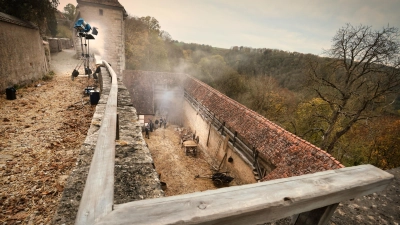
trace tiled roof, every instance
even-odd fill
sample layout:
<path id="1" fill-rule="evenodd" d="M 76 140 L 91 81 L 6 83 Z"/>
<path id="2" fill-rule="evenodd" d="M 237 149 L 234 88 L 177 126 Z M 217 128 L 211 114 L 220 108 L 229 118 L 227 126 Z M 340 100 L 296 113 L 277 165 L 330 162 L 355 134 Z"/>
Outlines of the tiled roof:
<path id="1" fill-rule="evenodd" d="M 216 117 L 225 122 L 226 126 L 233 131 L 236 131 L 247 143 L 251 143 L 260 153 L 260 156 L 267 159 L 277 167 L 263 179 L 266 180 L 295 176 L 327 170 L 345 167 L 340 162 L 321 149 L 302 139 L 287 131 L 248 108 L 224 95 L 207 85 L 189 76 L 185 81 L 184 87 L 187 92 L 198 101 L 216 115 Z"/>
<path id="2" fill-rule="evenodd" d="M 118 0 L 77 0 L 78 4 L 83 3 L 91 3 L 104 5 L 118 7 L 122 7 L 123 9 L 123 7 L 119 2 Z"/>
<path id="3" fill-rule="evenodd" d="M 36 25 L 31 22 L 25 21 L 13 16 L 0 12 L 0 21 L 2 21 L 14 24 L 25 27 L 33 29 L 38 29 Z"/>
<path id="4" fill-rule="evenodd" d="M 188 93 L 209 110 L 221 121 L 224 121 L 226 126 L 232 131 L 236 131 L 239 137 L 260 152 L 259 156 L 264 158 L 277 167 L 262 180 L 269 180 L 307 174 L 327 170 L 336 169 L 344 167 L 340 162 L 321 149 L 287 131 L 241 104 L 233 100 L 202 82 L 188 75 L 142 71 L 124 71 L 124 82 L 130 91 L 133 91 L 133 101 L 138 113 L 148 107 L 151 101 L 147 96 L 153 96 L 151 84 L 163 82 L 175 82 L 178 80 L 183 80 L 184 90 Z M 147 102 L 139 102 L 138 98 L 146 99 Z M 127 83 L 132 84 L 130 88 Z"/>

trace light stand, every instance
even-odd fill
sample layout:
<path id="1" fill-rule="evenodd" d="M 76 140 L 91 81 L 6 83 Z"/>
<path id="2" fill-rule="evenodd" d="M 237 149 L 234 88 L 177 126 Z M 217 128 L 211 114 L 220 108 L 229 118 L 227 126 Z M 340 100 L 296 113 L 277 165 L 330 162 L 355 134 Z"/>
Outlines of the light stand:
<path id="1" fill-rule="evenodd" d="M 81 46 L 81 60 L 74 69 L 71 75 L 72 80 L 79 75 L 79 69 L 83 64 L 84 68 L 85 75 L 88 75 L 88 79 L 92 73 L 92 71 L 89 66 L 90 58 L 91 58 L 89 52 L 89 41 L 95 39 L 93 35 L 89 34 L 89 33 L 92 29 L 92 27 L 81 18 L 79 19 L 78 19 L 74 26 L 78 34 L 76 35 L 80 38 Z M 98 33 L 97 29 L 98 28 L 94 27 L 93 28 L 92 34 L 97 35 Z M 83 44 L 83 40 L 84 38 L 84 42 Z"/>

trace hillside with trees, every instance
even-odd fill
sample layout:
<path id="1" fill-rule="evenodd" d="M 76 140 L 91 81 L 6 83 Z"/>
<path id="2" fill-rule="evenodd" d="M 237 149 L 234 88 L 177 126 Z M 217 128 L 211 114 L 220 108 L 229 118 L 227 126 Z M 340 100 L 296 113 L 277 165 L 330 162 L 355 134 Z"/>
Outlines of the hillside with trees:
<path id="1" fill-rule="evenodd" d="M 206 83 L 295 134 L 324 149 L 347 166 L 363 164 L 372 164 L 384 169 L 400 167 L 400 68 L 399 59 L 400 49 L 399 32 L 397 28 L 387 27 L 380 30 L 374 30 L 368 26 L 353 26 L 348 24 L 338 30 L 332 41 L 332 47 L 324 52 L 324 57 L 296 52 L 287 52 L 275 49 L 255 49 L 239 46 L 228 49 L 217 48 L 207 45 L 181 42 L 173 39 L 169 33 L 162 30 L 157 20 L 153 17 L 128 17 L 126 21 L 126 69 L 161 71 L 187 73 Z"/>
<path id="2" fill-rule="evenodd" d="M 59 4 L 59 0 L 47 0 L 45 1 L 41 0 L 0 0 L 0 11 L 9 15 L 14 16 L 20 19 L 31 22 L 37 26 L 39 30 L 42 37 L 48 36 L 49 37 L 68 38 L 72 38 L 72 31 L 71 26 L 75 18 L 76 12 L 76 7 L 72 4 L 67 4 L 64 8 L 64 12 L 57 11 L 57 8 Z"/>
<path id="3" fill-rule="evenodd" d="M 39 29 L 42 36 L 48 35 L 55 36 L 57 32 L 56 9 L 59 4 L 59 0 L 51 0 L 47 1 L 39 0 L 0 0 L 0 6 L 1 12 L 11 15 L 23 20 L 29 21 L 37 25 Z"/>

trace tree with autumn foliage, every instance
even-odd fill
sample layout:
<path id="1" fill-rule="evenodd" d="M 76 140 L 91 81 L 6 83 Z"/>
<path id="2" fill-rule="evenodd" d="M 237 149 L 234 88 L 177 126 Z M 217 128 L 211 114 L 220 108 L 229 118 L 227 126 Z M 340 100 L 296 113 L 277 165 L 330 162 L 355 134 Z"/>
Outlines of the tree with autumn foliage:
<path id="1" fill-rule="evenodd" d="M 374 139 L 372 139 L 370 148 L 369 149 L 369 155 L 368 162 L 377 166 L 383 169 L 388 169 L 395 168 L 400 166 L 400 119 L 394 118 L 389 117 L 379 121 L 377 125 L 380 129 Z"/>
<path id="2" fill-rule="evenodd" d="M 280 123 L 284 123 L 287 118 L 288 113 L 293 110 L 292 107 L 297 104 L 293 101 L 294 97 L 292 93 L 288 90 L 284 88 L 280 87 L 275 78 L 265 75 L 258 75 L 246 78 L 246 87 L 245 98 L 241 98 L 242 102 L 248 107 L 263 116 L 273 121 Z"/>
<path id="3" fill-rule="evenodd" d="M 310 100 L 299 104 L 293 114 L 292 119 L 288 128 L 290 131 L 302 138 L 316 145 L 320 145 L 323 141 L 323 134 L 329 125 L 327 119 L 331 114 L 332 112 L 328 104 L 320 98 L 314 98 Z"/>
<path id="4" fill-rule="evenodd" d="M 385 27 L 381 30 L 374 31 L 370 26 L 353 26 L 349 24 L 339 30 L 334 37 L 332 47 L 324 53 L 331 58 L 310 62 L 308 72 L 310 80 L 310 87 L 314 90 L 318 97 L 328 104 L 332 113 L 325 118 L 328 125 L 322 132 L 323 141 L 319 146 L 331 154 L 340 138 L 344 135 L 357 123 L 376 116 L 379 108 L 389 104 L 395 100 L 395 94 L 399 94 L 400 84 L 400 52 L 399 29 L 392 27 Z"/>
<path id="5" fill-rule="evenodd" d="M 167 52 L 164 43 L 165 33 L 160 31 L 160 26 L 157 20 L 152 17 L 149 16 L 145 17 L 128 17 L 125 22 L 125 37 L 126 67 L 129 69 L 159 71 L 169 71 L 170 69 Z"/>
<path id="6" fill-rule="evenodd" d="M 245 89 L 244 84 L 240 76 L 237 72 L 227 65 L 224 59 L 221 55 L 213 55 L 201 58 L 197 65 L 198 66 L 198 70 L 194 77 L 199 79 L 220 91 L 231 98 L 235 98 L 239 95 L 244 92 Z"/>
<path id="7" fill-rule="evenodd" d="M 64 12 L 63 13 L 66 18 L 67 18 L 69 19 L 67 20 L 74 21 L 76 14 L 76 7 L 72 4 L 71 3 L 67 4 L 64 8 Z"/>
<path id="8" fill-rule="evenodd" d="M 49 30 L 53 37 L 57 32 L 57 24 L 56 20 L 55 13 L 59 4 L 59 0 L 0 0 L 0 8 L 2 12 L 19 18 L 28 21 L 32 22 L 38 26 L 42 34 L 44 34 L 46 30 Z"/>

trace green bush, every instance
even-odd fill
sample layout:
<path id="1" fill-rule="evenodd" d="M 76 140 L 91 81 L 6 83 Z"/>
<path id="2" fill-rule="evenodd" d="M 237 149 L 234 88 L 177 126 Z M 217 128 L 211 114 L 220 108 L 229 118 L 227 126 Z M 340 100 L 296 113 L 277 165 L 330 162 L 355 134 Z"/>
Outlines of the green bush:
<path id="1" fill-rule="evenodd" d="M 55 74 L 55 72 L 54 71 L 50 71 L 42 77 L 42 80 L 45 81 L 53 79 L 53 78 Z"/>

